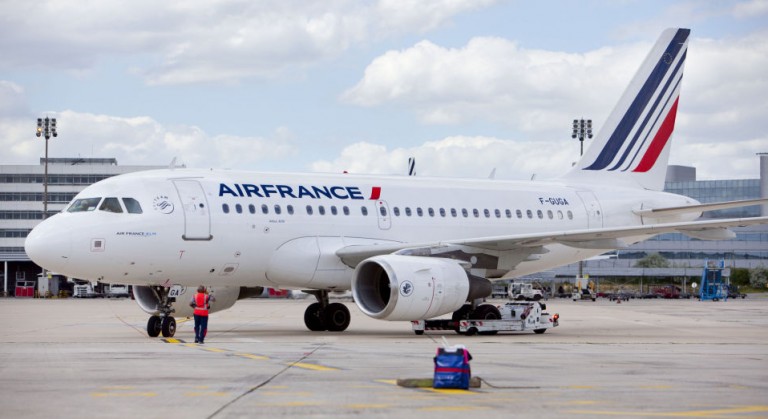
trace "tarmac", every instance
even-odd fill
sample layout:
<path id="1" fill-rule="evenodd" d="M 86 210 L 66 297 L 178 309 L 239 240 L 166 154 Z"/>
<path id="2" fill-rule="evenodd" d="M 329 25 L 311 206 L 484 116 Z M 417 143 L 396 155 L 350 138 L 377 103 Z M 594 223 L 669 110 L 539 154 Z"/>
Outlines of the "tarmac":
<path id="1" fill-rule="evenodd" d="M 0 418 L 136 417 L 145 418 L 334 417 L 406 417 L 435 418 L 523 417 L 527 418 L 662 417 L 741 418 L 768 417 L 768 298 L 753 297 L 711 303 L 694 300 L 632 300 L 628 302 L 548 300 L 548 312 L 560 314 L 560 326 L 540 335 L 529 332 L 469 337 L 449 332 L 429 332 L 417 337 L 407 322 L 383 322 L 366 317 L 348 300 L 353 322 L 346 332 L 309 332 L 303 324 L 303 313 L 310 300 L 249 299 L 237 302 L 230 310 L 212 314 L 205 345 L 194 344 L 192 321 L 180 322 L 174 339 L 148 338 L 145 331 L 147 317 L 132 300 L 26 299 L 0 298 Z M 464 344 L 472 354 L 472 375 L 482 379 L 481 387 L 464 390 L 437 390 L 430 388 L 407 388 L 396 385 L 397 379 L 433 377 L 433 357 L 444 336 L 450 345 Z"/>

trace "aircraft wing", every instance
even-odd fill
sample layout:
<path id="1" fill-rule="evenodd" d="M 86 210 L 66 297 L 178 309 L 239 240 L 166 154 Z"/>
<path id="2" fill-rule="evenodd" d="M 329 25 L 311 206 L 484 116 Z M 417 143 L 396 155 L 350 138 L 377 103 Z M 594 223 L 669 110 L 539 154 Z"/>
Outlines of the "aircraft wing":
<path id="1" fill-rule="evenodd" d="M 642 209 L 634 211 L 635 214 L 642 216 L 659 217 L 672 215 L 685 214 L 696 212 L 700 212 L 718 210 L 756 205 L 760 205 L 768 203 L 768 198 L 762 198 L 756 199 L 734 201 L 722 202 L 694 205 L 674 207 Z"/>
<path id="2" fill-rule="evenodd" d="M 379 245 L 352 245 L 340 249 L 335 252 L 347 266 L 353 267 L 367 258 L 378 255 L 395 253 L 403 255 L 445 257 L 467 260 L 467 255 L 489 259 L 486 268 L 510 270 L 518 263 L 546 252 L 545 245 L 560 244 L 576 248 L 589 249 L 616 249 L 628 247 L 623 238 L 648 236 L 674 232 L 682 233 L 695 238 L 714 240 L 733 239 L 736 235 L 727 228 L 763 224 L 768 224 L 768 217 L 745 218 L 671 223 L 625 227 L 616 227 L 500 236 L 447 240 L 437 242 L 385 244 Z M 480 261 L 480 268 L 484 264 Z"/>

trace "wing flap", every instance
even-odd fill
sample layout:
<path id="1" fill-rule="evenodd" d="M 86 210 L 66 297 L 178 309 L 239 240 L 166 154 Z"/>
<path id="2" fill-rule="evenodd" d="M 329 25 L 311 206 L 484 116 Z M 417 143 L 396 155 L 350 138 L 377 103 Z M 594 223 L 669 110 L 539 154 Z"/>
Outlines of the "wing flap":
<path id="1" fill-rule="evenodd" d="M 633 211 L 636 215 L 653 218 L 658 218 L 676 215 L 695 213 L 700 213 L 706 211 L 718 210 L 764 204 L 768 202 L 768 198 L 757 199 L 732 201 L 685 206 L 659 208 L 639 209 Z"/>

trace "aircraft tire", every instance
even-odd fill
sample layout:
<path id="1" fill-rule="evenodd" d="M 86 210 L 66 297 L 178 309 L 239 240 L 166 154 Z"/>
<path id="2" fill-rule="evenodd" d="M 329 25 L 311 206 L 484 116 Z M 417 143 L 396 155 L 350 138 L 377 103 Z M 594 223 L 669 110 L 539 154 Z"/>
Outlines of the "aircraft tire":
<path id="1" fill-rule="evenodd" d="M 465 320 L 469 318 L 469 314 L 471 311 L 471 305 L 465 303 L 462 307 L 452 313 L 452 321 L 456 322 L 456 326 L 454 330 L 457 334 L 465 334 L 459 330 L 459 320 Z"/>
<path id="2" fill-rule="evenodd" d="M 148 321 L 147 326 L 147 332 L 150 337 L 158 337 L 161 332 L 161 320 L 159 316 L 151 316 Z"/>
<path id="3" fill-rule="evenodd" d="M 328 331 L 342 331 L 346 330 L 350 323 L 351 318 L 349 310 L 344 304 L 338 303 L 332 303 L 327 306 L 322 314 L 325 326 L 326 326 Z"/>
<path id="4" fill-rule="evenodd" d="M 170 316 L 162 318 L 161 326 L 162 336 L 168 338 L 174 336 L 176 331 L 176 322 L 174 318 Z"/>
<path id="5" fill-rule="evenodd" d="M 470 314 L 470 318 L 474 320 L 494 320 L 501 319 L 501 315 L 497 307 L 489 304 L 484 304 L 477 307 L 475 311 Z M 483 331 L 478 334 L 485 335 L 496 335 L 499 331 Z"/>
<path id="6" fill-rule="evenodd" d="M 327 329 L 323 318 L 323 314 L 320 303 L 316 303 L 310 304 L 305 311 L 304 317 L 304 321 L 307 328 L 311 331 L 323 331 Z"/>

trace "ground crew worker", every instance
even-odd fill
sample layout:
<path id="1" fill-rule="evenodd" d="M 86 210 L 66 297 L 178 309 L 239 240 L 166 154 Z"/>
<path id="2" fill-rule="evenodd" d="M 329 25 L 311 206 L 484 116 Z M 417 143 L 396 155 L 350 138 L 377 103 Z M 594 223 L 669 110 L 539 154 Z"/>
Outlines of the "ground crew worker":
<path id="1" fill-rule="evenodd" d="M 213 295 L 209 295 L 205 286 L 202 285 L 198 287 L 197 292 L 192 298 L 190 305 L 194 310 L 194 319 L 195 343 L 203 344 L 207 332 L 208 316 L 210 307 L 210 303 L 215 301 L 215 297 Z"/>

